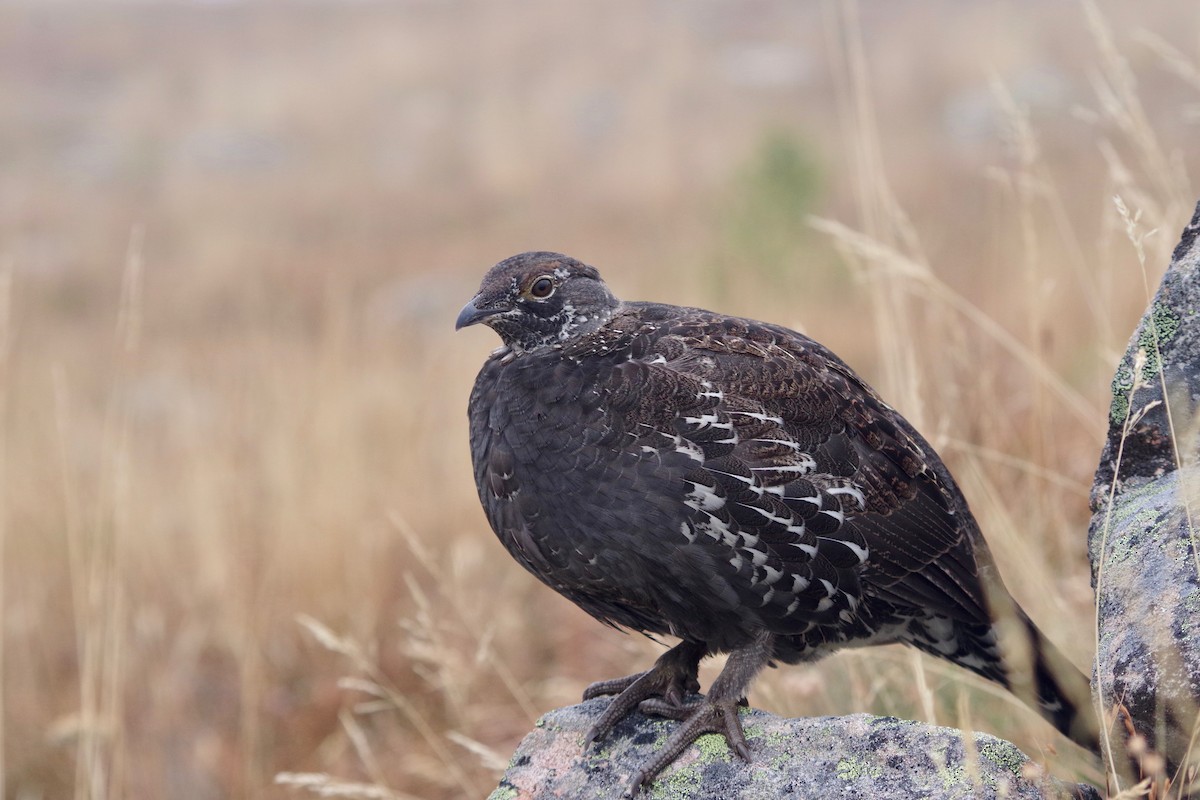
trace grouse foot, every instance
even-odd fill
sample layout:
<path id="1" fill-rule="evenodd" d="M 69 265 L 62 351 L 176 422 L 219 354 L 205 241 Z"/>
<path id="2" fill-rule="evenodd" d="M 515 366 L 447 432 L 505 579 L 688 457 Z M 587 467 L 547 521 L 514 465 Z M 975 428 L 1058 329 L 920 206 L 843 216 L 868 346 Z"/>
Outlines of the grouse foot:
<path id="1" fill-rule="evenodd" d="M 674 706 L 649 698 L 640 705 L 642 712 L 683 720 L 683 724 L 669 737 L 655 757 L 642 765 L 632 779 L 629 791 L 630 796 L 635 795 L 702 735 L 709 733 L 723 734 L 730 749 L 746 762 L 751 762 L 751 753 L 739 717 L 738 710 L 745 702 L 741 700 L 704 700 L 680 706 Z"/>
<path id="2" fill-rule="evenodd" d="M 751 754 L 738 714 L 738 707 L 746 704 L 746 692 L 755 675 L 770 661 L 774 648 L 774 636 L 761 631 L 751 642 L 731 653 L 722 671 L 714 681 L 706 699 L 687 702 L 672 702 L 670 698 L 648 697 L 637 703 L 642 712 L 682 720 L 682 725 L 674 732 L 656 755 L 640 767 L 633 777 L 627 795 L 634 796 L 677 758 L 688 747 L 705 733 L 719 733 L 724 736 L 731 750 L 746 762 L 750 762 Z"/>
<path id="3" fill-rule="evenodd" d="M 608 734 L 617 723 L 644 701 L 657 698 L 664 708 L 685 708 L 684 698 L 687 694 L 698 692 L 700 687 L 697 676 L 699 660 L 708 652 L 702 643 L 683 641 L 660 656 L 651 670 L 626 677 L 590 684 L 583 694 L 584 701 L 603 695 L 618 694 L 585 736 L 585 748 L 598 739 Z"/>

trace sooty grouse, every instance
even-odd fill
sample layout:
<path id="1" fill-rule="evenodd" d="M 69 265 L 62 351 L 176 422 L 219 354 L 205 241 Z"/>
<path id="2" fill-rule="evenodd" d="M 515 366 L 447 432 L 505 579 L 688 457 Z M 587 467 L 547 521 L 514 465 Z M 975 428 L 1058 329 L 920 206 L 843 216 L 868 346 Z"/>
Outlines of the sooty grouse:
<path id="1" fill-rule="evenodd" d="M 632 780 L 635 793 L 704 732 L 721 732 L 741 758 L 750 755 L 736 712 L 756 674 L 768 663 L 813 661 L 842 647 L 902 642 L 944 658 L 1005 686 L 1023 683 L 1031 701 L 1064 733 L 1094 749 L 1094 739 L 1075 703 L 1087 696 L 1087 680 L 1056 651 L 1004 592 L 965 499 L 932 447 L 837 356 L 811 339 L 780 326 L 695 309 L 616 299 L 594 268 L 561 254 L 532 251 L 493 266 L 457 319 L 456 329 L 483 322 L 504 340 L 481 369 L 469 401 L 470 436 L 475 478 L 487 519 L 510 554 L 536 577 L 606 624 L 682 639 L 645 673 L 591 685 L 583 696 L 617 695 L 588 736 L 589 744 L 635 708 L 684 721 L 665 746 Z M 1002 601 L 1031 646 L 1023 671 L 1004 664 L 989 605 Z M 698 662 L 717 652 L 731 654 L 703 702 L 684 700 L 697 686 Z"/>

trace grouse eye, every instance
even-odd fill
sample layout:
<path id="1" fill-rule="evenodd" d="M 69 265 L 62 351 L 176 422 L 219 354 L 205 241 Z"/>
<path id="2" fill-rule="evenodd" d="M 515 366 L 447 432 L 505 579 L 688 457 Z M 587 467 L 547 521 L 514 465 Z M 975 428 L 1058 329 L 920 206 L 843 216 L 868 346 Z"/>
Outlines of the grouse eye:
<path id="1" fill-rule="evenodd" d="M 531 285 L 529 291 L 530 295 L 536 298 L 542 299 L 547 297 L 553 292 L 554 288 L 553 280 L 549 277 L 543 276 L 534 281 Z"/>

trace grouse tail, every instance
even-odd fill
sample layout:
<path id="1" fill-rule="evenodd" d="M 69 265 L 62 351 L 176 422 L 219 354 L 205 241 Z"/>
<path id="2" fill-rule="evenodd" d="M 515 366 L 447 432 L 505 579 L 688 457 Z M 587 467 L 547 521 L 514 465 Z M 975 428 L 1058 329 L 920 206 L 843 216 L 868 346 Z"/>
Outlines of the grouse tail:
<path id="1" fill-rule="evenodd" d="M 1074 742 L 1095 753 L 1100 753 L 1099 730 L 1091 700 L 1090 680 L 1050 641 L 1024 612 L 1018 609 L 1016 616 L 1028 642 L 1027 666 L 1014 664 L 1015 659 L 1006 656 L 1006 675 L 1009 688 L 1035 707 L 1043 717 Z"/>

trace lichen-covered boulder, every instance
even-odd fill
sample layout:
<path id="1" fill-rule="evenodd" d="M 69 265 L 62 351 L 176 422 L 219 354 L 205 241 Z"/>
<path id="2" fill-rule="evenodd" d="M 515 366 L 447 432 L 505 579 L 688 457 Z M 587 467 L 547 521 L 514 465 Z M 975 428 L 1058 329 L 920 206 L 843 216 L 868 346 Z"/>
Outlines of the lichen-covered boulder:
<path id="1" fill-rule="evenodd" d="M 642 793 L 646 798 L 684 798 L 729 800 L 736 798 L 842 798 L 902 799 L 1077 798 L 1100 798 L 1091 787 L 1064 784 L 1048 777 L 1012 744 L 988 735 L 869 715 L 783 719 L 758 710 L 743 710 L 743 724 L 754 758 L 748 765 L 731 753 L 721 735 L 704 735 Z M 608 737 L 585 750 L 583 736 L 603 711 L 610 699 L 601 698 L 547 713 L 518 748 L 505 775 L 489 800 L 548 798 L 621 798 L 639 765 L 650 758 L 678 723 L 632 714 L 625 718 Z"/>
<path id="2" fill-rule="evenodd" d="M 1200 472 L 1197 468 L 1200 390 L 1200 208 L 1199 204 L 1153 301 L 1135 333 L 1114 378 L 1108 437 L 1093 488 L 1089 549 L 1099 606 L 1099 642 L 1093 682 L 1102 709 L 1112 721 L 1109 738 L 1118 769 L 1137 760 L 1146 773 L 1173 776 L 1187 758 L 1200 692 L 1200 560 L 1196 539 L 1200 520 Z M 1148 760 L 1138 758 L 1148 747 L 1158 757 Z M 1127 742 L 1131 728 L 1144 740 Z"/>

